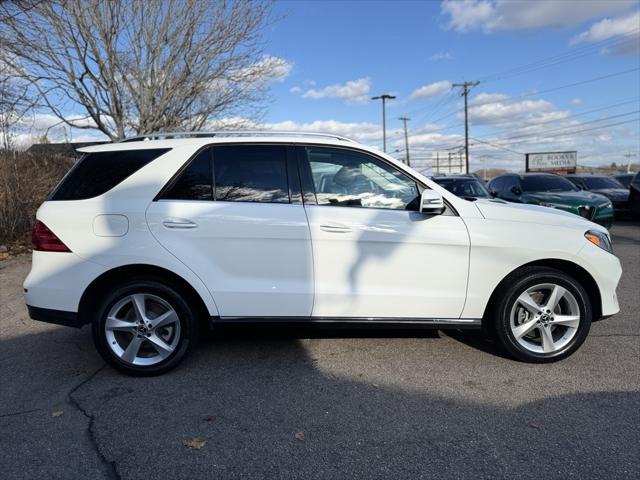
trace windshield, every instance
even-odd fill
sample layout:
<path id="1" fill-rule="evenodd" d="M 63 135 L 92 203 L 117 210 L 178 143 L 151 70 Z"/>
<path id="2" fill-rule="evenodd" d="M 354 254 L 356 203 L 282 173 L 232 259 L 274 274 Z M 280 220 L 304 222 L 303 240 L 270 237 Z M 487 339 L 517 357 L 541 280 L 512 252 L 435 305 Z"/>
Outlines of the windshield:
<path id="1" fill-rule="evenodd" d="M 615 177 L 617 181 L 618 181 L 626 188 L 628 188 L 631 183 L 632 180 L 634 175 L 632 174 L 627 174 L 625 175 L 620 175 Z"/>
<path id="2" fill-rule="evenodd" d="M 489 193 L 485 186 L 479 181 L 475 179 L 458 179 L 447 178 L 443 179 L 434 179 L 434 181 L 459 197 L 472 197 L 487 198 L 489 197 Z"/>
<path id="3" fill-rule="evenodd" d="M 615 179 L 611 177 L 584 177 L 584 181 L 588 189 L 608 189 L 612 188 L 616 189 L 625 188 L 620 182 Z"/>
<path id="4" fill-rule="evenodd" d="M 579 189 L 571 182 L 563 177 L 552 175 L 528 175 L 521 178 L 521 187 L 524 192 L 561 192 L 578 191 Z"/>

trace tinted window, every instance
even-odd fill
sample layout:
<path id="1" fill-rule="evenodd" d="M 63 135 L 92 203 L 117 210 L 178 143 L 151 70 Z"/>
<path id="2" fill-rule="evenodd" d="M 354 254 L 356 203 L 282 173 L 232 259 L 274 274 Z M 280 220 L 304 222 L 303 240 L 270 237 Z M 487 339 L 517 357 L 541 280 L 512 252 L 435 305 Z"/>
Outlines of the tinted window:
<path id="1" fill-rule="evenodd" d="M 490 190 L 495 192 L 500 193 L 504 184 L 504 178 L 496 178 L 489 183 L 489 188 Z"/>
<path id="2" fill-rule="evenodd" d="M 585 177 L 583 181 L 586 185 L 587 189 L 619 189 L 624 188 L 622 184 L 615 179 L 611 177 Z"/>
<path id="3" fill-rule="evenodd" d="M 69 172 L 51 194 L 48 200 L 78 200 L 91 198 L 101 195 L 114 187 L 138 170 L 170 149 L 144 149 L 142 150 L 131 150 L 89 153 L 82 158 Z"/>
<path id="4" fill-rule="evenodd" d="M 624 187 L 628 188 L 634 176 L 633 174 L 628 174 L 626 175 L 619 175 L 615 177 Z"/>
<path id="5" fill-rule="evenodd" d="M 449 191 L 460 197 L 488 197 L 489 193 L 483 184 L 479 180 L 468 178 L 461 179 L 447 178 L 433 179 Z"/>
<path id="6" fill-rule="evenodd" d="M 212 164 L 211 149 L 205 149 L 199 153 L 179 175 L 162 197 L 164 199 L 197 200 L 213 200 L 212 175 Z"/>
<path id="7" fill-rule="evenodd" d="M 529 175 L 523 177 L 521 183 L 523 192 L 550 192 L 573 191 L 577 191 L 578 189 L 575 185 L 563 177 L 552 175 Z"/>
<path id="8" fill-rule="evenodd" d="M 290 199 L 287 177 L 286 160 L 286 147 L 270 145 L 245 145 L 243 146 L 222 146 L 214 148 L 215 199 L 219 201 L 229 201 L 275 203 L 288 203 Z"/>
<path id="9" fill-rule="evenodd" d="M 419 192 L 415 182 L 394 168 L 382 161 L 365 154 L 344 149 L 339 149 L 316 147 L 307 147 L 307 156 L 311 169 L 318 205 L 351 206 L 373 208 L 402 209 L 416 209 Z"/>
<path id="10" fill-rule="evenodd" d="M 633 177 L 633 178 L 631 182 L 632 185 L 640 185 L 640 172 Z"/>

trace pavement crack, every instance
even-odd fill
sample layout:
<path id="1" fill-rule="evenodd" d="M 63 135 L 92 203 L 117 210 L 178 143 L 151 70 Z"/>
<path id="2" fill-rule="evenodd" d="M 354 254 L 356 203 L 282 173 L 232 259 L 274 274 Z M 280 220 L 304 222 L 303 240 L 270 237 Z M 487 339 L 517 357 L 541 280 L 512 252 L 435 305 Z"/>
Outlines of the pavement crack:
<path id="1" fill-rule="evenodd" d="M 95 420 L 94 415 L 88 412 L 73 396 L 73 394 L 92 380 L 107 366 L 103 365 L 72 389 L 67 395 L 68 403 L 74 407 L 84 415 L 88 420 L 87 428 L 86 430 L 89 441 L 105 468 L 108 478 L 120 480 L 121 476 L 118 472 L 116 462 L 108 460 L 100 448 L 97 441 L 94 428 Z"/>
<path id="2" fill-rule="evenodd" d="M 40 411 L 42 409 L 30 409 L 32 410 L 28 410 L 3 414 L 0 415 L 0 418 L 22 415 L 34 412 Z"/>

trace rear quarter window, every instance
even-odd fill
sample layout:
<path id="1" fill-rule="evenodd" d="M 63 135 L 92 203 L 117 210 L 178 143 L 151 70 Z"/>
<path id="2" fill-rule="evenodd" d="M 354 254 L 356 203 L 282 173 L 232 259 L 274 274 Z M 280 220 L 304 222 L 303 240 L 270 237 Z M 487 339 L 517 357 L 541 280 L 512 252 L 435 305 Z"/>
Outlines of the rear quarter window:
<path id="1" fill-rule="evenodd" d="M 149 163 L 170 150 L 171 149 L 143 149 L 139 150 L 131 150 L 87 153 L 68 173 L 50 195 L 48 200 L 79 200 L 92 198 L 103 194 L 110 190 L 134 173 Z"/>

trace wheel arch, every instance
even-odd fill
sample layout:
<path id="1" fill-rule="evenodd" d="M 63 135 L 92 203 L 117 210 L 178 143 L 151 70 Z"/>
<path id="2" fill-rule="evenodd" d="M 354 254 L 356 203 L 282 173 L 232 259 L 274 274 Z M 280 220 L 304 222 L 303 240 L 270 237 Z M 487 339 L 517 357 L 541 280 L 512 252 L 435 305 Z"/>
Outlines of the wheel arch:
<path id="1" fill-rule="evenodd" d="M 494 289 L 485 308 L 483 316 L 483 325 L 492 324 L 491 315 L 498 301 L 498 296 L 504 285 L 514 273 L 524 268 L 533 266 L 553 268 L 571 276 L 580 282 L 587 292 L 590 300 L 593 312 L 593 321 L 599 320 L 602 316 L 602 301 L 600 291 L 596 282 L 589 272 L 579 265 L 571 261 L 560 259 L 541 259 L 521 265 L 510 272 L 500 281 Z"/>
<path id="2" fill-rule="evenodd" d="M 207 321 L 209 317 L 209 312 L 205 302 L 197 291 L 189 282 L 179 275 L 162 267 L 148 264 L 130 264 L 110 269 L 94 279 L 86 288 L 81 297 L 78 309 L 78 318 L 83 319 L 85 323 L 90 323 L 91 316 L 103 293 L 117 284 L 135 277 L 148 277 L 155 278 L 178 289 L 186 296 L 189 303 L 194 306 L 194 313 L 203 321 Z"/>

